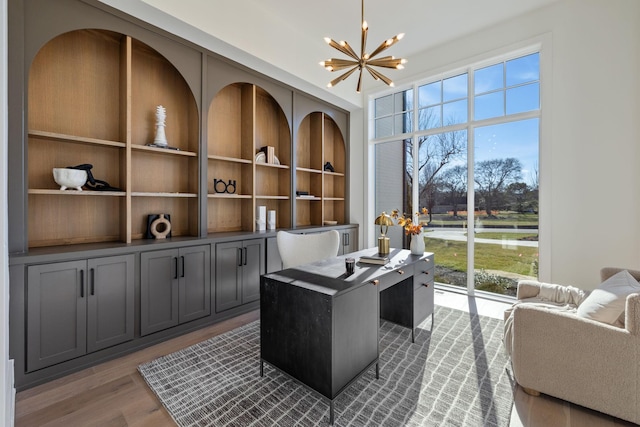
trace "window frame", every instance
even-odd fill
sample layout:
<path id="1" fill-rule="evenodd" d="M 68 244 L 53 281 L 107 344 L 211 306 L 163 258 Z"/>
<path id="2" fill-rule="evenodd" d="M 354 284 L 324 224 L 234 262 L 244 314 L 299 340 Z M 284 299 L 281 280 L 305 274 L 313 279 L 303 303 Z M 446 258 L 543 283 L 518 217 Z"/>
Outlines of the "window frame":
<path id="1" fill-rule="evenodd" d="M 545 53 L 542 42 L 538 42 L 519 49 L 515 49 L 442 72 L 388 89 L 369 94 L 368 111 L 365 111 L 365 119 L 368 123 L 368 134 L 366 139 L 370 148 L 380 143 L 411 139 L 416 141 L 420 138 L 447 132 L 467 130 L 467 209 L 475 209 L 474 160 L 470 161 L 469 153 L 474 153 L 474 137 L 476 128 L 537 118 L 539 125 L 538 157 L 540 166 L 543 162 L 544 153 L 543 146 L 543 114 L 544 84 L 551 85 L 550 72 L 545 70 L 545 56 L 551 53 Z M 504 104 L 504 115 L 479 120 L 475 120 L 475 90 L 474 71 L 530 55 L 535 53 L 539 54 L 538 61 L 538 109 L 519 113 L 507 114 L 507 108 Z M 433 128 L 420 130 L 418 125 L 419 115 L 419 87 L 467 73 L 467 121 L 463 123 Z M 391 94 L 401 93 L 413 88 L 413 131 L 381 137 L 375 136 L 375 115 L 370 113 L 376 99 Z M 474 239 L 468 239 L 467 244 L 467 270 L 473 269 L 475 245 Z M 539 220 L 539 252 L 549 247 L 543 243 L 545 234 L 543 232 L 545 220 L 541 214 Z M 467 293 L 474 296 L 474 276 L 467 274 Z M 412 152 L 415 175 L 419 156 L 418 145 L 414 143 Z M 541 255 L 540 261 L 539 280 L 547 276 L 546 263 Z M 418 186 L 412 186 L 412 205 L 416 205 L 418 198 Z M 540 211 L 546 208 L 543 199 L 544 192 L 540 191 L 539 196 Z M 504 91 L 503 100 L 506 100 L 506 91 L 512 86 L 507 86 L 504 80 L 505 86 L 495 91 Z M 469 234 L 474 233 L 475 225 L 472 220 L 468 226 Z M 369 161 L 374 162 L 373 150 L 369 149 Z M 368 213 L 369 218 L 376 213 Z M 375 189 L 369 193 L 375 195 Z M 373 203 L 367 203 L 370 208 Z"/>

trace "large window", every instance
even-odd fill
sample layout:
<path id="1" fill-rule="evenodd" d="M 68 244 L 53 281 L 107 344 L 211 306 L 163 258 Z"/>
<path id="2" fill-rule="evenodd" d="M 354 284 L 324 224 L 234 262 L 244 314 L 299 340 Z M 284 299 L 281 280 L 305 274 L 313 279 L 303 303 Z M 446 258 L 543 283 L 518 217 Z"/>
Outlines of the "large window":
<path id="1" fill-rule="evenodd" d="M 428 225 L 424 234 L 427 251 L 436 253 L 436 282 L 463 287 L 470 291 L 486 291 L 514 296 L 517 279 L 538 277 L 538 171 L 540 111 L 540 80 L 539 53 L 535 52 L 487 64 L 476 65 L 442 78 L 418 82 L 398 92 L 377 97 L 373 100 L 371 113 L 374 133 L 376 174 L 375 207 L 379 211 L 399 209 L 410 215 L 425 207 L 429 210 Z M 396 232 L 394 246 L 407 246 L 408 240 Z"/>

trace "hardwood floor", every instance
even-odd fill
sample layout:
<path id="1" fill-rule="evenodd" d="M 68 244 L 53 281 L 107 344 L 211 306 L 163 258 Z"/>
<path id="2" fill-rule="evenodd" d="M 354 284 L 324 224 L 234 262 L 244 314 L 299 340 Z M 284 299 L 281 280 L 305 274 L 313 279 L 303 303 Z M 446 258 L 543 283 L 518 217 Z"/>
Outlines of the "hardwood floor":
<path id="1" fill-rule="evenodd" d="M 81 427 L 98 426 L 113 427 L 136 426 L 171 426 L 176 425 L 170 416 L 153 394 L 137 371 L 138 365 L 197 343 L 250 322 L 259 318 L 259 312 L 255 311 L 202 329 L 122 357 L 18 393 L 16 400 L 16 427 L 50 426 Z"/>
<path id="2" fill-rule="evenodd" d="M 18 393 L 16 401 L 16 427 L 55 426 L 75 427 L 102 426 L 108 427 L 143 426 L 163 427 L 175 425 L 172 419 L 153 394 L 137 371 L 138 365 L 199 342 L 259 318 L 259 312 L 255 311 L 165 342 L 42 385 Z M 511 420 L 511 427 L 600 427 L 631 426 L 632 424 L 544 395 L 532 397 L 517 388 Z M 464 295 L 436 290 L 436 304 L 447 306 L 501 319 L 507 304 L 479 298 L 470 298 Z"/>

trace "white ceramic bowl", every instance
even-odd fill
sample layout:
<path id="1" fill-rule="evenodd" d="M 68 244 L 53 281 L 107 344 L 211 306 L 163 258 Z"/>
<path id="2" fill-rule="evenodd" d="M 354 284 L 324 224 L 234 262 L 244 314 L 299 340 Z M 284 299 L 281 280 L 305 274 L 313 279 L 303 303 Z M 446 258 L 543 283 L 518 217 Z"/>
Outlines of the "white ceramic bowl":
<path id="1" fill-rule="evenodd" d="M 65 190 L 69 188 L 75 189 L 79 191 L 82 191 L 81 187 L 86 183 L 87 179 L 87 172 L 83 170 L 64 168 L 53 168 L 53 176 L 56 183 L 60 186 L 60 190 Z"/>

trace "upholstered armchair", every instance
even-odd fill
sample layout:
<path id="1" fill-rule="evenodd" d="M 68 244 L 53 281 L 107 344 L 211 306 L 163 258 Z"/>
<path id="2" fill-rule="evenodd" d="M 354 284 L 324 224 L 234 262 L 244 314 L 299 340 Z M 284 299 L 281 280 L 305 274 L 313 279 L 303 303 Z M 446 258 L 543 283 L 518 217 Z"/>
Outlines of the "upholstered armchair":
<path id="1" fill-rule="evenodd" d="M 511 357 L 515 379 L 526 392 L 535 395 L 542 393 L 555 397 L 636 423 L 640 423 L 640 283 L 640 271 L 604 267 L 601 271 L 602 285 L 590 293 L 575 288 L 524 280 L 518 285 L 517 300 L 513 307 L 505 312 L 505 346 Z M 622 313 L 608 312 L 610 324 L 598 319 L 601 311 L 610 309 L 613 295 L 617 297 L 623 309 Z M 602 296 L 609 302 L 602 304 Z"/>

